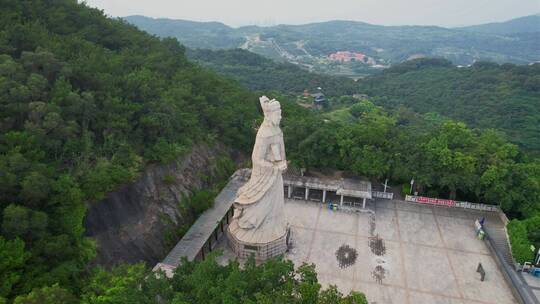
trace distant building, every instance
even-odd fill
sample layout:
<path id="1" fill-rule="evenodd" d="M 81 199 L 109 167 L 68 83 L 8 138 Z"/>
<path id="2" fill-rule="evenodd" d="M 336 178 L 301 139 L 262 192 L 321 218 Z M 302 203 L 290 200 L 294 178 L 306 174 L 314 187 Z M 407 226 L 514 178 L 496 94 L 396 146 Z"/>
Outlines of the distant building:
<path id="1" fill-rule="evenodd" d="M 311 94 L 311 95 L 314 99 L 313 103 L 314 107 L 319 108 L 320 108 L 326 103 L 326 99 L 324 94 L 322 93 L 314 93 L 316 94 Z"/>
<path id="2" fill-rule="evenodd" d="M 375 62 L 373 58 L 369 57 L 362 53 L 353 52 L 345 51 L 339 51 L 329 55 L 329 59 L 333 61 L 348 62 L 355 60 L 353 61 L 358 61 L 366 63 L 371 65 L 375 64 Z"/>
<path id="3" fill-rule="evenodd" d="M 329 59 L 336 61 L 342 61 L 347 62 L 353 60 L 362 61 L 363 63 L 365 56 L 365 55 L 361 53 L 357 53 L 346 51 L 339 51 L 337 52 L 329 55 Z"/>

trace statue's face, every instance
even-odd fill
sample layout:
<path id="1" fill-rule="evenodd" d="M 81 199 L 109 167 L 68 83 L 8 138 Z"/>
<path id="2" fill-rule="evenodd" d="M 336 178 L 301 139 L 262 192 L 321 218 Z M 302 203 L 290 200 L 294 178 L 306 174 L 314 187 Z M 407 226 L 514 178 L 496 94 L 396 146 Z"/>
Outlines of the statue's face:
<path id="1" fill-rule="evenodd" d="M 278 126 L 282 117 L 281 116 L 281 109 L 271 112 L 270 117 L 270 119 L 273 125 Z"/>

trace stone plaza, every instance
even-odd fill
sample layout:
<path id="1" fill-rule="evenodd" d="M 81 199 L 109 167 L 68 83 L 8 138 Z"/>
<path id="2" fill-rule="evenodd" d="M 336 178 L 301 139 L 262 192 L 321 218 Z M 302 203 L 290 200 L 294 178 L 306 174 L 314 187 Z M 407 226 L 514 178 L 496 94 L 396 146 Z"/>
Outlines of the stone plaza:
<path id="1" fill-rule="evenodd" d="M 371 303 L 502 303 L 517 303 L 496 262 L 483 241 L 476 239 L 474 231 L 474 220 L 482 214 L 458 209 L 409 203 L 401 201 L 379 200 L 369 206 L 374 212 L 356 212 L 352 213 L 328 210 L 325 205 L 307 201 L 287 199 L 285 205 L 287 218 L 292 230 L 292 247 L 285 257 L 293 261 L 297 266 L 305 262 L 315 264 L 320 283 L 326 286 L 334 283 L 343 294 L 353 290 L 364 292 Z M 345 243 L 357 251 L 356 263 L 341 269 L 336 258 L 336 250 Z M 378 236 L 382 243 L 383 250 L 376 255 L 370 247 L 370 238 Z M 482 263 L 486 273 L 485 281 L 480 281 L 480 275 L 476 271 L 478 263 Z M 486 216 L 486 221 L 499 221 L 497 216 Z M 224 256 L 231 256 L 226 251 Z"/>
<path id="2" fill-rule="evenodd" d="M 401 200 L 374 199 L 367 202 L 366 208 L 341 208 L 336 211 L 328 209 L 328 205 L 318 201 L 299 199 L 285 199 L 285 215 L 291 231 L 290 247 L 284 258 L 292 260 L 297 267 L 304 262 L 315 264 L 319 280 L 323 286 L 336 285 L 341 292 L 346 293 L 352 290 L 364 292 L 370 303 L 409 303 L 413 304 L 432 303 L 517 303 L 500 267 L 485 241 L 476 239 L 474 220 L 485 216 L 487 226 L 504 231 L 504 224 L 496 212 L 484 212 L 475 210 L 406 202 Z M 229 246 L 224 233 L 225 227 L 232 215 L 232 205 L 237 189 L 246 182 L 245 174 L 239 171 L 233 177 L 217 198 L 215 206 L 204 213 L 166 258 L 155 267 L 171 274 L 183 255 L 190 260 L 201 260 L 211 251 L 219 249 L 224 253 L 217 259 L 221 264 L 237 258 Z M 356 260 L 347 267 L 341 268 L 335 252 L 345 244 L 356 252 Z M 479 263 L 483 264 L 486 274 L 485 281 L 480 281 L 480 274 L 476 272 Z"/>

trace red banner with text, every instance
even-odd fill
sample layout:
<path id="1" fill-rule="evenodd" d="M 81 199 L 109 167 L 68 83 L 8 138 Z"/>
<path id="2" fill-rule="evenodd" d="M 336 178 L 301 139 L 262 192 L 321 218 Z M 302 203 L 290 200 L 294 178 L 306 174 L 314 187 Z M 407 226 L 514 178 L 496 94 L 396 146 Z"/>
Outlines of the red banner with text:
<path id="1" fill-rule="evenodd" d="M 446 206 L 453 207 L 456 205 L 456 201 L 447 199 L 441 199 L 425 197 L 407 195 L 406 197 L 406 201 L 429 204 Z"/>

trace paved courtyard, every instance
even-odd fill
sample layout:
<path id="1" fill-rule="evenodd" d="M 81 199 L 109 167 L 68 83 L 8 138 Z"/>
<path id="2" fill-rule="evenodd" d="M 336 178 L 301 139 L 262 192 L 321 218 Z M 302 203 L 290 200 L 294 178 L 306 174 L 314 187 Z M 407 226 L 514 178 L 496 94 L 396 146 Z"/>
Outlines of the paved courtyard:
<path id="1" fill-rule="evenodd" d="M 285 256 L 299 266 L 302 262 L 315 263 L 319 279 L 323 285 L 334 284 L 344 293 L 354 290 L 362 291 L 366 294 L 370 303 L 408 303 L 412 304 L 455 303 L 517 303 L 485 243 L 475 238 L 473 222 L 477 215 L 462 210 L 390 201 L 378 201 L 375 205 L 375 213 L 351 213 L 331 211 L 316 203 L 294 200 L 286 200 L 286 214 L 292 229 L 293 249 Z M 340 268 L 335 252 L 343 245 L 347 245 L 357 251 L 357 258 L 355 263 L 347 267 Z M 486 273 L 485 282 L 480 282 L 480 275 L 476 271 L 478 263 L 482 263 Z"/>

